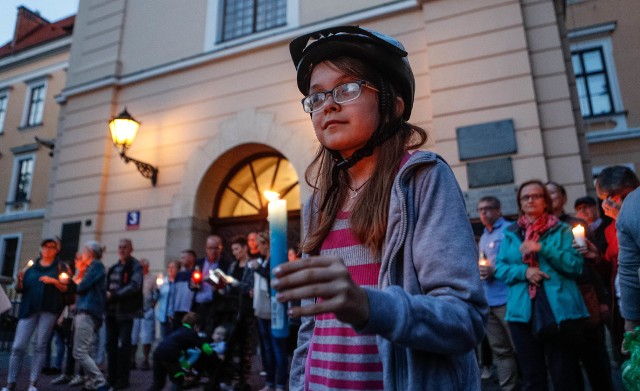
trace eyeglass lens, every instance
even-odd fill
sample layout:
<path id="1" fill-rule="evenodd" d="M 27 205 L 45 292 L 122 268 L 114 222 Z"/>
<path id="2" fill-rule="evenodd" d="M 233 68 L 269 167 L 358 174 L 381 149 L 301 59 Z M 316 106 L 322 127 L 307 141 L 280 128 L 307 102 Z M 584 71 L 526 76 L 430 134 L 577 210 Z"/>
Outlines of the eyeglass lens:
<path id="1" fill-rule="evenodd" d="M 308 113 L 314 112 L 319 110 L 324 106 L 328 94 L 331 94 L 335 102 L 339 104 L 349 102 L 358 98 L 361 94 L 363 81 L 359 81 L 355 82 L 350 82 L 339 85 L 331 90 L 319 92 L 306 96 L 302 101 L 304 111 Z"/>

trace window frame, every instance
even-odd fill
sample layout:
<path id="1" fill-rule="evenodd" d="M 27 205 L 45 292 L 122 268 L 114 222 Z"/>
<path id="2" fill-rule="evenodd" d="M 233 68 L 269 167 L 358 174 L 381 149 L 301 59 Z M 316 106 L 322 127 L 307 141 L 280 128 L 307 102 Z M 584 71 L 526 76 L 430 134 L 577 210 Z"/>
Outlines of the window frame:
<path id="1" fill-rule="evenodd" d="M 12 233 L 8 234 L 4 234 L 0 235 L 0 276 L 8 277 L 15 280 L 17 277 L 19 262 L 21 258 L 22 233 Z M 5 276 L 1 274 L 4 267 L 4 260 L 6 252 L 6 239 L 17 239 L 16 254 L 14 261 L 13 274 L 12 276 Z"/>
<path id="2" fill-rule="evenodd" d="M 14 157 L 11 180 L 6 203 L 6 212 L 8 213 L 25 211 L 29 209 L 28 206 L 31 200 L 31 194 L 33 186 L 36 163 L 36 153 L 31 153 L 29 154 L 22 154 Z M 32 160 L 32 166 L 31 179 L 28 186 L 26 200 L 22 201 L 15 201 L 20 173 L 21 163 L 22 162 L 27 160 Z"/>
<path id="3" fill-rule="evenodd" d="M 223 9 L 225 0 L 207 0 L 204 46 L 203 50 L 206 52 L 227 47 L 231 42 L 234 46 L 239 45 L 259 39 L 274 35 L 299 26 L 299 4 L 300 0 L 286 0 L 286 23 L 282 26 L 276 27 L 223 41 L 222 37 L 224 14 Z"/>
<path id="4" fill-rule="evenodd" d="M 610 36 L 604 38 L 600 38 L 571 43 L 570 48 L 571 55 L 578 52 L 583 52 L 595 49 L 599 49 L 601 51 L 612 103 L 612 113 L 600 114 L 582 117 L 587 122 L 593 120 L 600 121 L 605 120 L 610 118 L 614 120 L 617 125 L 614 130 L 627 130 L 626 118 L 626 114 L 622 100 L 619 82 L 618 81 L 614 58 L 612 45 Z M 572 70 L 575 76 L 575 71 L 572 64 Z"/>
<path id="5" fill-rule="evenodd" d="M 4 134 L 4 132 L 7 110 L 8 112 L 9 94 L 9 90 L 7 89 L 3 89 L 5 90 L 0 90 L 0 135 Z"/>
<path id="6" fill-rule="evenodd" d="M 21 128 L 26 128 L 35 127 L 43 125 L 45 108 L 46 107 L 48 80 L 48 76 L 25 82 L 27 86 L 25 93 L 25 100 L 23 114 L 21 124 Z M 32 123 L 32 120 L 31 122 L 34 90 L 38 89 L 42 87 L 42 94 L 41 99 L 35 102 L 40 105 L 41 109 Z"/>

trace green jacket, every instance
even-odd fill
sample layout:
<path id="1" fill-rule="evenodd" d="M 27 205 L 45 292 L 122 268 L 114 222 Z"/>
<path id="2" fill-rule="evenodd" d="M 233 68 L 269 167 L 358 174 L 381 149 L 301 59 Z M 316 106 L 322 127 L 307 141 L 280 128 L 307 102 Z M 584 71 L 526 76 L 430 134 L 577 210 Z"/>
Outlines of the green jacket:
<path id="1" fill-rule="evenodd" d="M 544 281 L 543 285 L 549 301 L 551 309 L 557 321 L 561 322 L 568 319 L 574 319 L 587 318 L 589 314 L 581 295 L 575 279 L 581 274 L 583 265 L 583 258 L 572 246 L 573 235 L 569 226 L 564 223 L 558 223 L 543 234 L 539 241 L 541 248 L 538 254 L 539 269 L 551 277 Z M 523 263 L 520 248 L 523 241 L 523 233 L 516 223 L 504 230 L 504 237 L 496 261 L 495 277 L 505 282 L 509 287 L 505 320 L 513 322 L 519 322 L 528 323 L 531 319 L 531 312 L 532 306 L 528 291 L 529 282 L 526 278 L 527 264 Z"/>

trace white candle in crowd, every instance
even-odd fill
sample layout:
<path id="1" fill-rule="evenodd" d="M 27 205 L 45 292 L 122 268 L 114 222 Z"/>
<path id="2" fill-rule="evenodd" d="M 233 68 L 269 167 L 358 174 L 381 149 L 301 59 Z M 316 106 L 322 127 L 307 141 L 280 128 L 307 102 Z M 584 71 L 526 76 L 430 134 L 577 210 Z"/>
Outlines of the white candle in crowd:
<path id="1" fill-rule="evenodd" d="M 162 286 L 164 282 L 163 275 L 162 273 L 159 273 L 156 280 L 156 284 L 158 288 Z"/>
<path id="2" fill-rule="evenodd" d="M 585 241 L 585 230 L 583 226 L 579 224 L 573 228 L 572 231 L 575 240 L 577 245 L 581 247 L 585 246 L 586 242 Z"/>

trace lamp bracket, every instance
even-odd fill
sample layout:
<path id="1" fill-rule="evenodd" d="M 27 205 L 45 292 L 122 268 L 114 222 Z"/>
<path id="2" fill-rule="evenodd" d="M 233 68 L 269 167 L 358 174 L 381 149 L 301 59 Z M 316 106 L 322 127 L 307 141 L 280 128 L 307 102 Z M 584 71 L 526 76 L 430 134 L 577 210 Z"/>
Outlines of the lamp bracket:
<path id="1" fill-rule="evenodd" d="M 158 169 L 150 164 L 140 161 L 134 158 L 130 157 L 125 154 L 125 150 L 123 149 L 120 154 L 121 158 L 125 161 L 125 163 L 133 162 L 136 166 L 139 172 L 146 178 L 151 180 L 153 186 L 155 187 L 157 181 Z"/>

